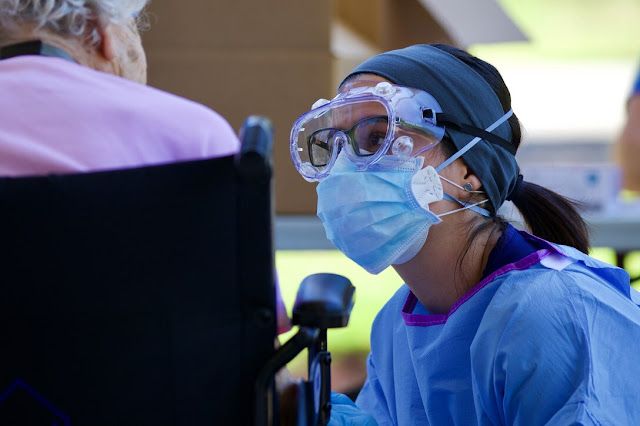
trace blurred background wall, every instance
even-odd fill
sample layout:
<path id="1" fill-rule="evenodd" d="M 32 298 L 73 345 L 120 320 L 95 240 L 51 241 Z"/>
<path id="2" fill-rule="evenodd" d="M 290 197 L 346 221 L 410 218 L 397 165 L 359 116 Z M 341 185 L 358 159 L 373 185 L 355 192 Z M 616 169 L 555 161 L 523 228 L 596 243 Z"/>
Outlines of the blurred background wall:
<path id="1" fill-rule="evenodd" d="M 278 210 L 295 211 L 298 204 L 311 206 L 313 193 L 295 173 L 291 161 L 287 161 L 289 129 L 297 114 L 307 109 L 315 99 L 327 96 L 331 90 L 333 60 L 330 49 L 330 31 L 331 9 L 328 0 L 219 1 L 203 0 L 152 0 L 149 6 L 150 28 L 142 37 L 148 55 L 149 84 L 205 104 L 221 114 L 238 130 L 247 115 L 256 114 L 268 116 L 275 124 L 276 205 Z"/>

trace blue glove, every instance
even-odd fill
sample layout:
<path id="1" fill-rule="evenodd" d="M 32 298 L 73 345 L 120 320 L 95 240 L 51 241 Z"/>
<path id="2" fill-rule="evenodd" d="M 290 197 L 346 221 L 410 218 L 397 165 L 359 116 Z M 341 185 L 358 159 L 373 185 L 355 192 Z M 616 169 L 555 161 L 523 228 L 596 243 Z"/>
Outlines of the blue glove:
<path id="1" fill-rule="evenodd" d="M 333 392 L 331 394 L 331 415 L 327 426 L 377 426 L 377 423 L 371 415 L 359 409 L 351 399 L 345 395 Z"/>

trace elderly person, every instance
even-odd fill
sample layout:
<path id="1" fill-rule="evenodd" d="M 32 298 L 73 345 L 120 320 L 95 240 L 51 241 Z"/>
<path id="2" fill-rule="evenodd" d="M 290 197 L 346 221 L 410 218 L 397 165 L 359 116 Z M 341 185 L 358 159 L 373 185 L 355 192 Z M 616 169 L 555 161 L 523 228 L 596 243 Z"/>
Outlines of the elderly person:
<path id="1" fill-rule="evenodd" d="M 0 109 L 4 117 L 0 130 L 0 175 L 11 176 L 109 169 L 228 155 L 237 151 L 239 144 L 236 134 L 225 119 L 209 108 L 159 90 L 146 86 L 146 60 L 136 21 L 148 0 L 0 0 Z"/>

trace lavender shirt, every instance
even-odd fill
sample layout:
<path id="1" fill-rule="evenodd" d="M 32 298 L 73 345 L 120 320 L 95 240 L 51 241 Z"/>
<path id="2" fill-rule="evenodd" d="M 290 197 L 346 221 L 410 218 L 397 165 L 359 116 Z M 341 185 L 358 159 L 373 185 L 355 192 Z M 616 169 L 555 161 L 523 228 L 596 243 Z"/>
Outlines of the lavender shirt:
<path id="1" fill-rule="evenodd" d="M 226 120 L 209 108 L 177 96 L 58 58 L 34 56 L 22 56 L 0 61 L 0 110 L 3 114 L 0 129 L 0 174 L 6 176 L 112 169 L 228 155 L 239 150 L 239 140 Z"/>

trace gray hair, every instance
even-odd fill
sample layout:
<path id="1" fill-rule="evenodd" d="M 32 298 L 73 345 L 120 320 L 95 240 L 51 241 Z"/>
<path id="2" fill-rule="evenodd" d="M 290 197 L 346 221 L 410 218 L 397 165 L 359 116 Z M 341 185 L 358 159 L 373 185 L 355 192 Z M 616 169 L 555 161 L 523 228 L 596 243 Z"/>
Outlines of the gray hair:
<path id="1" fill-rule="evenodd" d="M 149 0 L 0 0 L 0 42 L 10 36 L 12 28 L 17 24 L 27 24 L 34 25 L 36 30 L 44 29 L 63 36 L 88 36 L 91 42 L 97 43 L 100 39 L 97 29 L 90 26 L 90 20 L 102 19 L 119 24 L 125 23 L 128 18 L 135 16 L 137 23 L 141 23 L 139 13 L 145 6 Z"/>

